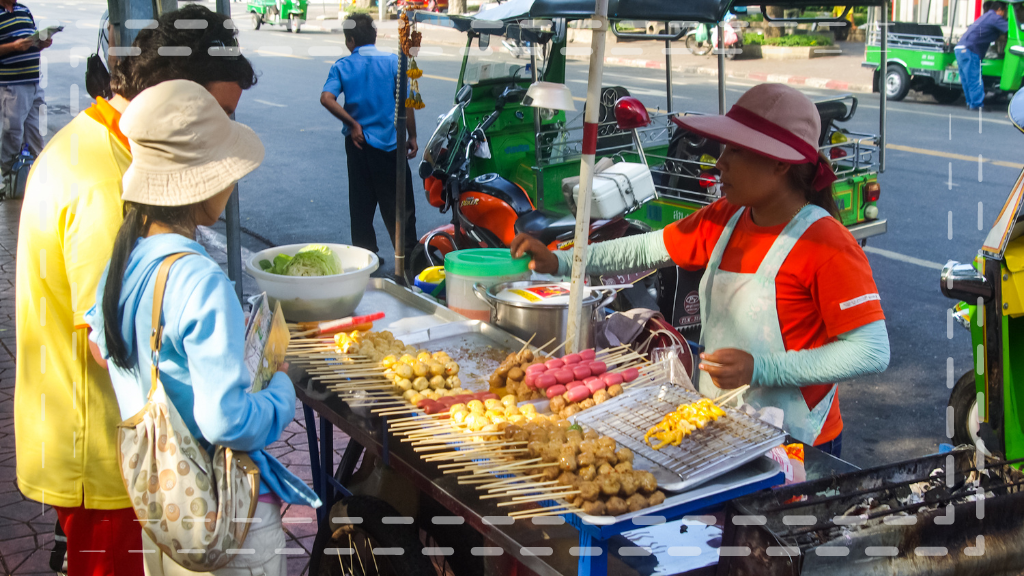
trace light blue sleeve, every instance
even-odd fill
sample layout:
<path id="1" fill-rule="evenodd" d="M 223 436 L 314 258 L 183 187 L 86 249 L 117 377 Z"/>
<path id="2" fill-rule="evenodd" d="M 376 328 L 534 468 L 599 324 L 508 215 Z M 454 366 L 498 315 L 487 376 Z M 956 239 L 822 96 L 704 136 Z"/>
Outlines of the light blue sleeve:
<path id="1" fill-rule="evenodd" d="M 244 361 L 244 319 L 242 310 L 231 284 L 223 274 L 210 274 L 201 280 L 186 301 L 179 324 L 194 394 L 193 417 L 204 437 L 211 443 L 245 451 L 259 450 L 276 441 L 295 414 L 295 391 L 287 375 L 277 372 L 265 389 L 257 393 L 249 393 L 251 379 Z"/>
<path id="2" fill-rule="evenodd" d="M 754 356 L 753 386 L 806 386 L 840 381 L 862 375 L 883 372 L 888 366 L 890 358 L 890 347 L 884 320 L 879 320 L 840 335 L 837 341 L 813 349 Z"/>
<path id="3" fill-rule="evenodd" d="M 649 270 L 664 267 L 673 264 L 665 244 L 663 231 L 657 230 L 652 232 L 630 236 L 589 245 L 587 255 L 587 274 L 624 273 Z M 554 252 L 559 262 L 557 276 L 569 276 L 571 272 L 573 250 L 559 250 Z"/>

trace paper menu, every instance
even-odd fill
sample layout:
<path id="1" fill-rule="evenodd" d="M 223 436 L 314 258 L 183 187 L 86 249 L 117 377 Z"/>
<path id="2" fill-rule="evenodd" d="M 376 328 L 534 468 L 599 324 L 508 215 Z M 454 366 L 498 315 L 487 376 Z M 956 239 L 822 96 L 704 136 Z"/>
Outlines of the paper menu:
<path id="1" fill-rule="evenodd" d="M 246 330 L 244 361 L 252 378 L 251 392 L 258 392 L 264 388 L 285 358 L 290 340 L 290 334 L 279 303 L 277 303 L 273 315 L 270 311 L 266 294 L 264 293 L 252 299 L 253 308 Z"/>

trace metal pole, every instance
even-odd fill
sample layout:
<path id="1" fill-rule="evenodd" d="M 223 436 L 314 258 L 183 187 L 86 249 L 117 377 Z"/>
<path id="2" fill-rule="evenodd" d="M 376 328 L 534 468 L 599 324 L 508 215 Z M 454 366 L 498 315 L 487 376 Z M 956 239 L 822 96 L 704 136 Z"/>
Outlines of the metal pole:
<path id="1" fill-rule="evenodd" d="M 536 172 L 536 187 L 537 209 L 543 209 L 544 205 L 544 187 L 543 178 L 541 141 L 540 137 L 541 129 L 541 112 L 540 108 L 533 107 L 534 127 Z M 535 83 L 539 81 L 539 72 L 537 68 L 537 62 L 536 51 L 538 47 L 535 42 L 529 42 L 532 77 L 532 82 Z"/>
<path id="2" fill-rule="evenodd" d="M 576 222 L 568 315 L 567 344 L 569 352 L 577 352 L 581 346 L 582 303 L 585 290 L 586 262 L 595 158 L 596 152 L 606 35 L 608 26 L 607 18 L 608 0 L 597 0 L 593 17 L 592 50 L 588 78 L 588 86 L 584 116 L 580 189 L 576 217 Z"/>
<path id="3" fill-rule="evenodd" d="M 408 93 L 408 78 L 406 73 L 408 69 L 408 56 L 401 50 L 399 56 L 400 62 L 396 98 L 396 129 L 397 137 L 396 160 L 396 215 L 394 244 L 395 252 L 395 281 L 401 285 L 406 286 L 405 269 L 404 228 L 406 220 L 406 181 L 408 166 L 406 156 L 406 130 L 407 114 L 405 104 L 405 100 Z"/>
<path id="4" fill-rule="evenodd" d="M 671 40 L 667 39 L 665 41 L 666 80 L 667 108 L 666 110 L 668 114 L 672 114 L 673 100 L 673 76 L 672 67 L 671 44 Z M 664 22 L 666 35 L 670 33 L 670 22 Z"/>
<path id="5" fill-rule="evenodd" d="M 241 247 L 240 211 L 238 186 L 236 182 L 225 211 L 225 227 L 228 275 L 234 286 L 237 297 L 242 301 L 243 289 Z M 229 0 L 217 0 L 216 5 L 217 12 L 230 18 L 231 14 Z"/>
<path id="6" fill-rule="evenodd" d="M 718 86 L 719 114 L 723 116 L 726 112 L 726 95 L 725 72 L 724 33 L 724 26 L 722 22 L 717 23 L 717 32 L 718 40 L 717 44 L 718 52 Z"/>
<path id="7" fill-rule="evenodd" d="M 879 72 L 879 91 L 880 95 L 879 114 L 879 173 L 884 173 L 885 169 L 886 120 L 887 108 L 886 82 L 887 78 L 887 56 L 889 9 L 888 3 L 884 3 L 881 7 L 882 21 L 880 22 L 881 42 L 881 48 Z"/>

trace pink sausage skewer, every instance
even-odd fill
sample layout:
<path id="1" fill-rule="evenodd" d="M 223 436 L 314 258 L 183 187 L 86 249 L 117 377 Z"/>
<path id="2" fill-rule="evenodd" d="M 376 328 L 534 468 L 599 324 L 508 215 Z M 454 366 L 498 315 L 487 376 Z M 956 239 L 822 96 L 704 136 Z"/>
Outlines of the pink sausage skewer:
<path id="1" fill-rule="evenodd" d="M 559 384 L 551 387 L 546 390 L 546 395 L 549 399 L 563 394 L 566 392 L 565 386 Z"/>

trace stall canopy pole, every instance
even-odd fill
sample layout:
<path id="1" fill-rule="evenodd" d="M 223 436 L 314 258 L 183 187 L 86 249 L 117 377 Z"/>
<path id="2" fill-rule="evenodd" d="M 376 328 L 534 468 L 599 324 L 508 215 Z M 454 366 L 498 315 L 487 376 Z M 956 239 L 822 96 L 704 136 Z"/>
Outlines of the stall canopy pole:
<path id="1" fill-rule="evenodd" d="M 884 173 L 885 169 L 886 120 L 887 108 L 887 99 L 886 95 L 887 83 L 887 53 L 889 18 L 889 6 L 887 2 L 882 4 L 881 8 L 882 20 L 880 23 L 881 39 L 881 49 L 878 81 L 880 98 L 879 113 L 879 173 Z"/>
<path id="2" fill-rule="evenodd" d="M 666 38 L 665 43 L 666 73 L 666 83 L 667 105 L 666 112 L 671 115 L 673 110 L 673 82 L 672 59 L 672 41 Z M 671 23 L 665 20 L 664 25 L 666 34 L 671 34 L 670 27 Z"/>
<path id="3" fill-rule="evenodd" d="M 240 211 L 238 186 L 236 182 L 225 211 L 226 235 L 226 243 L 228 275 L 234 286 L 237 297 L 241 300 L 243 291 L 241 247 Z M 229 0 L 217 0 L 216 4 L 217 12 L 230 18 L 231 14 Z"/>
<path id="4" fill-rule="evenodd" d="M 395 281 L 401 285 L 406 286 L 405 269 L 404 227 L 406 219 L 406 180 L 408 167 L 406 155 L 406 131 L 407 115 L 405 102 L 408 92 L 408 58 L 404 51 L 399 50 L 399 66 L 396 99 L 396 127 L 397 137 L 396 160 L 396 216 L 394 246 L 395 250 Z"/>
<path id="5" fill-rule="evenodd" d="M 719 112 L 720 116 L 726 114 L 726 94 L 725 71 L 724 32 L 724 26 L 722 22 L 717 23 L 717 41 L 718 73 L 718 90 Z"/>
<path id="6" fill-rule="evenodd" d="M 581 346 L 582 305 L 585 289 L 586 263 L 595 159 L 597 148 L 598 124 L 607 28 L 608 0 L 597 0 L 592 29 L 592 50 L 589 69 L 587 95 L 585 104 L 580 179 L 580 190 L 577 203 L 576 222 L 568 315 L 567 346 L 569 351 L 576 352 Z"/>

